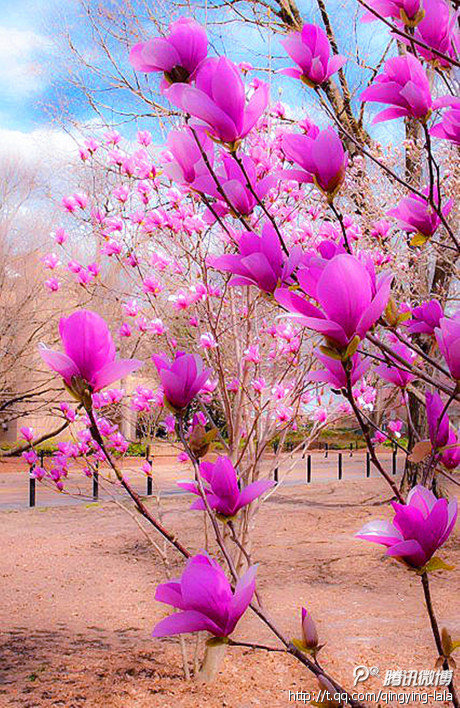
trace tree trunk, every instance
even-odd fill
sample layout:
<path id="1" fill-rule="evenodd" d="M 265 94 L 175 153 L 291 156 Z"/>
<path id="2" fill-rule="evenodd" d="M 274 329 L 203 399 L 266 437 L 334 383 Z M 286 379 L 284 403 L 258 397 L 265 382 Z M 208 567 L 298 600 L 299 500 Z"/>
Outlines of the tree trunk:
<path id="1" fill-rule="evenodd" d="M 210 683 L 214 681 L 217 675 L 225 655 L 227 647 L 226 643 L 207 643 L 206 646 L 202 665 L 197 677 L 199 681 L 202 681 L 206 683 Z"/>

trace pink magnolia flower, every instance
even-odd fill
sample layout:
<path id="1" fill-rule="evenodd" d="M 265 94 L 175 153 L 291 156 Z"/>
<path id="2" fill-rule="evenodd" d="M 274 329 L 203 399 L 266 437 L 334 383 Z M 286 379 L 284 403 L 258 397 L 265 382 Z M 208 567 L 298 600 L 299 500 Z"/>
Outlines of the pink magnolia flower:
<path id="1" fill-rule="evenodd" d="M 147 147 L 152 143 L 152 136 L 149 130 L 139 130 L 137 134 L 137 140 L 139 144 L 144 146 Z"/>
<path id="2" fill-rule="evenodd" d="M 248 348 L 244 350 L 243 355 L 244 361 L 255 363 L 255 364 L 260 363 L 261 358 L 259 346 L 258 344 L 251 344 Z"/>
<path id="3" fill-rule="evenodd" d="M 35 432 L 33 428 L 28 426 L 22 426 L 20 429 L 21 436 L 28 442 L 32 442 L 34 438 L 35 434 Z"/>
<path id="4" fill-rule="evenodd" d="M 59 405 L 60 409 L 68 421 L 69 420 L 70 422 L 74 422 L 76 418 L 76 414 L 75 410 L 71 408 L 67 402 L 61 402 Z"/>
<path id="5" fill-rule="evenodd" d="M 53 277 L 48 279 L 44 282 L 45 287 L 51 292 L 57 292 L 60 288 L 60 283 L 58 279 Z"/>
<path id="6" fill-rule="evenodd" d="M 230 381 L 227 385 L 227 390 L 233 393 L 237 393 L 239 389 L 240 385 L 240 384 L 239 380 L 235 378 Z"/>
<path id="7" fill-rule="evenodd" d="M 302 606 L 301 616 L 302 620 L 302 639 L 304 646 L 308 649 L 314 649 L 318 647 L 319 641 L 317 629 L 313 619 L 310 613 Z"/>
<path id="8" fill-rule="evenodd" d="M 313 413 L 313 419 L 320 423 L 324 423 L 327 421 L 328 417 L 328 412 L 326 409 L 322 408 L 317 408 Z"/>
<path id="9" fill-rule="evenodd" d="M 340 55 L 331 56 L 331 47 L 325 31 L 316 25 L 312 24 L 305 24 L 300 32 L 291 32 L 281 43 L 286 51 L 299 68 L 282 69 L 279 73 L 300 79 L 308 85 L 313 87 L 321 85 L 326 81 L 346 63 L 346 58 Z"/>
<path id="10" fill-rule="evenodd" d="M 299 270 L 297 275 L 299 283 L 305 293 L 316 299 L 322 309 L 317 308 L 305 299 L 285 288 L 278 289 L 275 293 L 276 300 L 296 317 L 301 325 L 321 333 L 327 340 L 340 350 L 344 350 L 354 337 L 364 338 L 369 329 L 375 324 L 383 312 L 388 301 L 393 277 L 392 273 L 384 273 L 377 279 L 371 262 L 364 263 L 354 256 L 346 254 L 340 254 L 318 266 Z"/>
<path id="11" fill-rule="evenodd" d="M 61 245 L 67 241 L 68 237 L 68 235 L 62 227 L 58 227 L 55 232 L 54 234 L 54 238 L 57 244 Z"/>
<path id="12" fill-rule="evenodd" d="M 112 193 L 115 199 L 116 199 L 122 203 L 124 203 L 127 201 L 129 194 L 129 187 L 125 185 L 120 185 L 114 189 Z"/>
<path id="13" fill-rule="evenodd" d="M 417 25 L 423 18 L 425 14 L 424 9 L 424 2 L 427 0 L 367 0 L 370 6 L 384 17 L 389 17 L 393 19 L 402 21 L 406 26 L 413 27 Z M 367 22 L 376 21 L 378 18 L 370 12 L 366 12 L 362 19 L 363 22 Z"/>
<path id="14" fill-rule="evenodd" d="M 450 535 L 454 527 L 457 516 L 457 503 L 455 499 L 448 503 L 446 499 L 437 499 L 433 493 L 421 485 L 417 485 L 410 491 L 405 505 L 393 501 L 392 505 L 395 512 L 395 516 L 392 522 L 380 520 L 375 520 L 368 523 L 357 533 L 356 537 L 372 542 L 382 544 L 388 548 L 386 555 L 398 558 L 412 567 L 421 568 L 430 560 L 439 547 L 443 545 Z"/>
<path id="15" fill-rule="evenodd" d="M 46 471 L 43 467 L 35 466 L 33 470 L 30 473 L 32 477 L 36 479 L 40 482 L 44 479 L 46 475 Z"/>
<path id="16" fill-rule="evenodd" d="M 291 421 L 293 415 L 293 411 L 292 407 L 283 405 L 279 403 L 275 408 L 273 414 L 273 419 L 277 422 L 282 424 Z"/>
<path id="17" fill-rule="evenodd" d="M 87 149 L 91 154 L 95 153 L 98 149 L 99 147 L 99 142 L 95 140 L 96 139 L 90 137 L 90 138 L 85 139 L 84 144 Z"/>
<path id="18" fill-rule="evenodd" d="M 453 379 L 460 382 L 460 309 L 458 309 L 452 318 L 443 317 L 439 322 L 438 326 L 435 330 L 436 339 L 440 350 L 446 362 Z"/>
<path id="19" fill-rule="evenodd" d="M 270 480 L 259 480 L 239 490 L 237 473 L 230 459 L 224 456 L 219 456 L 215 462 L 201 462 L 200 467 L 200 475 L 204 481 L 204 490 L 210 507 L 223 516 L 232 518 L 243 507 L 251 503 L 266 491 L 273 486 L 274 482 Z M 186 482 L 179 482 L 177 486 L 201 497 L 192 503 L 191 510 L 204 510 L 206 507 L 196 482 Z"/>
<path id="20" fill-rule="evenodd" d="M 415 380 L 416 376 L 404 368 L 401 368 L 401 364 L 390 355 L 388 355 L 389 363 L 383 363 L 375 367 L 375 373 L 389 383 L 404 389 L 411 381 Z M 417 355 L 404 344 L 394 338 L 391 342 L 391 348 L 393 352 L 404 359 L 410 367 Z"/>
<path id="21" fill-rule="evenodd" d="M 175 432 L 176 426 L 176 420 L 174 416 L 172 415 L 167 415 L 163 421 L 167 434 L 171 434 Z"/>
<path id="22" fill-rule="evenodd" d="M 382 444 L 387 440 L 387 436 L 383 433 L 380 431 L 375 431 L 372 441 L 374 445 L 378 445 Z"/>
<path id="23" fill-rule="evenodd" d="M 268 101 L 268 84 L 262 84 L 254 92 L 250 100 L 246 102 L 244 83 L 236 66 L 228 59 L 222 57 L 218 59 L 209 59 L 200 67 L 196 74 L 195 86 L 190 86 L 185 83 L 174 84 L 166 92 L 167 98 L 175 105 L 207 126 L 210 133 L 219 140 L 233 146 L 250 132 L 266 108 Z"/>
<path id="24" fill-rule="evenodd" d="M 157 587 L 155 599 L 181 610 L 160 621 L 153 630 L 153 637 L 161 637 L 206 630 L 216 637 L 225 637 L 231 634 L 250 603 L 255 590 L 255 582 L 256 566 L 252 566 L 238 581 L 234 593 L 224 572 L 218 563 L 205 554 L 199 554 L 188 560 L 181 579 L 161 584 Z"/>
<path id="25" fill-rule="evenodd" d="M 82 269 L 82 265 L 73 259 L 68 262 L 67 267 L 69 271 L 75 274 L 78 274 Z"/>
<path id="26" fill-rule="evenodd" d="M 42 261 L 44 265 L 47 269 L 54 270 L 59 264 L 59 260 L 58 256 L 54 253 L 50 253 L 43 257 Z"/>
<path id="27" fill-rule="evenodd" d="M 189 81 L 192 76 L 207 54 L 207 36 L 203 27 L 190 18 L 180 18 L 170 25 L 168 34 L 165 38 L 159 37 L 134 45 L 130 52 L 129 60 L 136 71 L 145 72 L 163 72 L 167 83 L 182 82 Z"/>
<path id="28" fill-rule="evenodd" d="M 424 303 L 412 309 L 412 319 L 408 322 L 407 327 L 408 331 L 412 334 L 419 333 L 424 333 L 434 335 L 435 331 L 444 315 L 443 310 L 438 300 L 434 299 Z"/>
<path id="29" fill-rule="evenodd" d="M 266 386 L 266 381 L 264 377 L 260 377 L 260 378 L 252 380 L 251 384 L 255 391 L 260 394 L 262 393 Z"/>
<path id="30" fill-rule="evenodd" d="M 88 196 L 84 193 L 80 192 L 78 193 L 74 193 L 73 198 L 78 207 L 82 209 L 85 209 L 88 203 Z"/>
<path id="31" fill-rule="evenodd" d="M 141 471 L 147 476 L 152 476 L 152 463 L 147 461 L 146 461 L 142 464 L 141 469 Z"/>
<path id="32" fill-rule="evenodd" d="M 248 179 L 259 200 L 263 200 L 269 190 L 275 186 L 278 176 L 272 173 L 258 180 L 256 167 L 252 159 L 245 154 L 242 158 L 244 172 L 235 160 L 225 152 L 222 156 L 222 168 L 215 171 L 220 183 L 220 188 L 224 192 L 227 202 L 223 198 L 214 179 L 207 170 L 205 174 L 197 178 L 191 186 L 196 190 L 212 196 L 218 201 L 213 204 L 212 210 L 220 217 L 232 212 L 245 215 L 250 214 L 257 205 L 257 200 L 248 186 Z M 212 212 L 210 217 L 215 218 Z"/>
<path id="33" fill-rule="evenodd" d="M 421 41 L 445 55 L 455 58 L 459 44 L 459 36 L 457 23 L 458 19 L 458 13 L 451 13 L 448 3 L 444 0 L 423 0 L 423 18 L 417 25 L 414 35 L 416 39 Z M 444 68 L 451 68 L 450 62 L 417 44 L 417 52 L 427 60 L 435 62 Z"/>
<path id="34" fill-rule="evenodd" d="M 164 288 L 163 284 L 154 277 L 150 276 L 143 280 L 143 289 L 144 293 L 154 295 L 155 297 L 160 293 L 161 293 Z"/>
<path id="35" fill-rule="evenodd" d="M 212 349 L 217 348 L 218 344 L 213 334 L 208 332 L 201 334 L 199 342 L 200 342 L 200 346 L 204 348 L 205 349 Z"/>
<path id="36" fill-rule="evenodd" d="M 157 336 L 161 336 L 165 334 L 166 330 L 166 326 L 160 318 L 155 318 L 151 320 L 150 324 L 150 328 L 149 328 L 151 333 Z"/>
<path id="37" fill-rule="evenodd" d="M 59 332 L 65 352 L 54 351 L 42 346 L 40 350 L 40 355 L 48 366 L 62 376 L 66 384 L 77 395 L 81 395 L 86 387 L 92 392 L 97 391 L 137 370 L 144 363 L 138 360 L 117 360 L 114 344 L 106 322 L 97 314 L 88 310 L 79 310 L 66 318 L 61 318 L 59 325 Z"/>
<path id="38" fill-rule="evenodd" d="M 447 469 L 452 470 L 456 469 L 460 464 L 460 440 L 457 434 L 453 428 L 450 428 L 447 443 L 441 454 L 440 461 Z"/>
<path id="39" fill-rule="evenodd" d="M 131 328 L 127 322 L 123 322 L 118 331 L 118 336 L 121 337 L 130 337 L 132 333 L 131 332 Z"/>
<path id="40" fill-rule="evenodd" d="M 209 176 L 209 170 L 204 161 L 203 153 L 212 168 L 214 161 L 214 147 L 213 143 L 203 130 L 195 130 L 196 138 L 190 128 L 183 130 L 173 130 L 169 132 L 166 145 L 167 151 L 164 155 L 163 170 L 168 177 L 178 183 L 193 185 L 196 179 L 202 176 Z"/>
<path id="41" fill-rule="evenodd" d="M 428 117 L 433 105 L 429 81 L 421 62 L 410 53 L 390 59 L 386 62 L 383 73 L 378 75 L 375 80 L 361 95 L 361 101 L 382 103 L 393 106 L 382 111 L 374 118 L 373 124 L 401 117 L 410 117 L 424 120 Z"/>
<path id="42" fill-rule="evenodd" d="M 343 146 L 336 132 L 331 128 L 321 131 L 315 126 L 308 135 L 294 134 L 284 134 L 282 140 L 282 148 L 286 158 L 300 166 L 301 170 L 285 171 L 283 176 L 303 182 L 314 182 L 319 189 L 329 195 L 333 195 L 337 192 L 344 180 L 348 161 L 348 154 L 344 151 Z"/>
<path id="43" fill-rule="evenodd" d="M 238 63 L 238 68 L 239 68 L 241 72 L 246 73 L 250 71 L 254 68 L 252 64 L 248 62 L 244 61 Z"/>
<path id="44" fill-rule="evenodd" d="M 450 110 L 446 111 L 443 116 L 441 121 L 435 125 L 430 130 L 430 134 L 438 138 L 448 140 L 456 145 L 460 145 L 460 100 L 458 99 L 451 100 L 446 97 L 442 97 L 437 101 L 437 105 L 439 108 L 450 107 Z"/>
<path id="45" fill-rule="evenodd" d="M 139 306 L 136 300 L 132 299 L 122 305 L 122 308 L 126 316 L 135 317 L 139 314 Z"/>
<path id="46" fill-rule="evenodd" d="M 23 459 L 31 466 L 36 464 L 38 461 L 38 457 L 36 452 L 32 449 L 25 451 L 22 454 Z"/>
<path id="47" fill-rule="evenodd" d="M 337 389 L 347 388 L 347 377 L 342 362 L 332 358 L 324 354 L 319 350 L 315 350 L 315 357 L 323 364 L 325 368 L 311 373 L 307 377 L 309 381 L 328 383 L 332 388 Z M 351 375 L 351 383 L 353 387 L 366 373 L 369 369 L 371 364 L 371 360 L 367 358 L 362 358 L 359 354 L 355 354 L 351 359 L 352 364 Z"/>
<path id="48" fill-rule="evenodd" d="M 72 213 L 76 210 L 77 206 L 76 199 L 72 196 L 67 196 L 69 197 L 64 197 L 62 200 L 62 204 L 64 208 L 67 212 Z"/>
<path id="49" fill-rule="evenodd" d="M 431 393 L 426 390 L 426 409 L 428 426 L 430 439 L 433 449 L 437 451 L 445 446 L 448 442 L 450 430 L 450 423 L 449 418 L 445 410 L 444 404 L 440 396 L 437 392 Z"/>
<path id="50" fill-rule="evenodd" d="M 441 219 L 426 199 L 415 194 L 413 194 L 408 197 L 403 198 L 395 209 L 389 210 L 387 214 L 397 219 L 401 229 L 408 233 L 413 233 L 421 237 L 425 241 L 432 237 L 441 223 Z M 453 200 L 449 199 L 442 208 L 442 212 L 445 217 L 449 214 L 453 206 Z M 439 203 L 437 190 L 435 188 L 434 193 L 434 198 L 435 202 Z M 423 190 L 428 196 L 428 189 Z"/>
<path id="51" fill-rule="evenodd" d="M 247 286 L 254 285 L 265 292 L 272 293 L 281 285 L 289 282 L 292 274 L 300 261 L 301 251 L 297 246 L 293 248 L 287 258 L 282 251 L 279 239 L 272 225 L 266 221 L 259 236 L 252 232 L 245 232 L 241 234 L 238 244 L 239 253 L 223 255 L 214 260 L 212 264 L 214 268 L 235 274 L 229 284 L 233 286 Z"/>
<path id="52" fill-rule="evenodd" d="M 401 433 L 403 425 L 403 422 L 400 420 L 393 420 L 388 422 L 387 428 L 388 430 L 394 437 L 399 438 L 401 437 Z"/>
<path id="53" fill-rule="evenodd" d="M 391 227 L 391 224 L 387 221 L 382 219 L 372 224 L 371 236 L 375 238 L 379 238 L 384 239 L 387 237 Z"/>
<path id="54" fill-rule="evenodd" d="M 212 373 L 210 369 L 204 369 L 202 360 L 200 356 L 177 352 L 172 362 L 165 354 L 153 355 L 152 359 L 157 369 L 164 392 L 165 400 L 174 411 L 180 411 L 187 407 L 204 386 Z"/>

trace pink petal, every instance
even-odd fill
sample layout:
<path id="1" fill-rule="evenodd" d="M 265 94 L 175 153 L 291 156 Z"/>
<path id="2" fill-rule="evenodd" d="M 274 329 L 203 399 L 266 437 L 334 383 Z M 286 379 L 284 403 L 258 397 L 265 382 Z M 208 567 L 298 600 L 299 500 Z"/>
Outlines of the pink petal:
<path id="1" fill-rule="evenodd" d="M 151 636 L 158 638 L 199 631 L 208 631 L 217 636 L 221 636 L 222 632 L 214 622 L 200 612 L 192 610 L 186 610 L 186 611 L 173 614 L 159 622 L 155 627 Z"/>
<path id="2" fill-rule="evenodd" d="M 142 367 L 144 362 L 135 359 L 129 360 L 120 359 L 109 363 L 97 372 L 90 383 L 92 383 L 95 391 L 98 391 L 118 380 L 126 377 L 133 372 Z"/>
<path id="3" fill-rule="evenodd" d="M 50 350 L 45 347 L 40 347 L 39 352 L 42 358 L 51 369 L 60 374 L 67 384 L 70 384 L 72 376 L 76 376 L 79 375 L 79 370 L 71 358 L 61 352 Z"/>

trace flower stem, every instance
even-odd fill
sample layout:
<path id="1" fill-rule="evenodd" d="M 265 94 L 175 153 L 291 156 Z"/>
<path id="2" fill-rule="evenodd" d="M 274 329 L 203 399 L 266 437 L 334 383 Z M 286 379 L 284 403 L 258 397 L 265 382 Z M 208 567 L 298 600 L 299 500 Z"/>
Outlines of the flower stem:
<path id="1" fill-rule="evenodd" d="M 438 653 L 440 658 L 443 658 L 443 670 L 449 670 L 449 663 L 447 659 L 444 655 L 444 651 L 442 645 L 441 637 L 437 620 L 434 610 L 431 597 L 428 574 L 425 571 L 421 576 L 422 585 L 423 587 L 426 605 L 435 642 Z M 453 681 L 452 679 L 448 687 L 452 697 L 452 704 L 455 708 L 459 708 L 460 705 Z"/>
<path id="2" fill-rule="evenodd" d="M 161 523 L 153 516 L 142 500 L 139 494 L 134 490 L 126 479 L 108 451 L 98 427 L 92 408 L 86 409 L 91 424 L 90 431 L 94 440 L 99 446 L 103 452 L 111 468 L 114 472 L 122 486 L 134 502 L 139 512 L 166 540 L 172 544 L 181 555 L 187 559 L 191 557 L 190 553 L 177 539 L 174 534 L 165 529 Z"/>
<path id="3" fill-rule="evenodd" d="M 349 371 L 345 369 L 347 380 L 347 387 L 345 395 L 351 406 L 363 433 L 370 456 L 372 462 L 381 475 L 382 475 L 389 485 L 400 503 L 405 504 L 405 501 L 396 484 L 383 468 L 375 452 L 375 448 L 371 440 L 369 426 L 363 418 L 360 410 L 357 405 L 353 394 L 350 373 Z"/>

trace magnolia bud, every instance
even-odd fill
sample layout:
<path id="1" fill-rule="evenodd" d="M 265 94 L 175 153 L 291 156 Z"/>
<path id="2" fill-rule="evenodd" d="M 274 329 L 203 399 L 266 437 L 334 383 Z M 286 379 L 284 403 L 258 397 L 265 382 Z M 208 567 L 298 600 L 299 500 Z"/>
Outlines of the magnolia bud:
<path id="1" fill-rule="evenodd" d="M 327 691 L 327 696 L 322 698 L 321 702 L 317 704 L 329 708 L 339 708 L 342 704 L 340 700 L 336 700 L 335 697 L 338 693 L 337 689 L 334 686 L 329 679 L 327 679 L 324 675 L 320 674 L 317 678 L 321 691 Z"/>
<path id="2" fill-rule="evenodd" d="M 317 630 L 314 622 L 311 616 L 305 608 L 302 608 L 302 633 L 303 641 L 305 645 L 308 649 L 314 649 L 318 647 L 319 640 Z"/>

